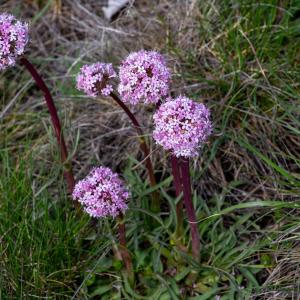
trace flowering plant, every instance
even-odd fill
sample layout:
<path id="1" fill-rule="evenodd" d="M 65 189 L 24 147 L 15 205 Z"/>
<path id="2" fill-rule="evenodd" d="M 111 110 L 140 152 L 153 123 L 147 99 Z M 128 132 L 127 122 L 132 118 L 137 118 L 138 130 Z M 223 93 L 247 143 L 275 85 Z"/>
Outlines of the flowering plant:
<path id="1" fill-rule="evenodd" d="M 130 54 L 121 64 L 118 77 L 111 63 L 98 62 L 82 66 L 76 78 L 76 88 L 92 98 L 104 96 L 109 97 L 118 104 L 127 115 L 136 131 L 140 142 L 140 148 L 143 153 L 143 161 L 147 170 L 152 197 L 150 217 L 156 213 L 160 216 L 162 206 L 158 191 L 160 187 L 157 183 L 157 179 L 152 162 L 149 145 L 140 123 L 127 104 L 136 105 L 140 103 L 148 105 L 155 104 L 156 111 L 153 116 L 154 124 L 153 139 L 168 153 L 171 163 L 176 197 L 184 196 L 176 204 L 176 217 L 175 244 L 180 250 L 189 251 L 188 247 L 182 237 L 184 231 L 183 214 L 183 208 L 186 212 L 190 229 L 192 254 L 195 261 L 200 262 L 200 240 L 196 214 L 192 200 L 191 181 L 189 170 L 189 159 L 197 157 L 201 148 L 207 140 L 212 131 L 212 126 L 209 109 L 202 103 L 197 102 L 183 95 L 173 98 L 168 97 L 170 86 L 171 75 L 164 58 L 159 52 L 142 50 Z M 44 95 L 60 150 L 65 175 L 70 193 L 77 204 L 81 204 L 83 210 L 93 218 L 102 218 L 111 217 L 118 222 L 119 244 L 115 252 L 124 262 L 130 284 L 134 286 L 134 279 L 132 259 L 126 243 L 125 218 L 125 213 L 132 208 L 128 200 L 131 194 L 117 173 L 106 167 L 99 167 L 92 169 L 86 177 L 75 184 L 72 168 L 57 112 L 52 96 L 40 74 L 24 55 L 25 47 L 28 41 L 28 24 L 17 20 L 11 14 L 0 14 L 0 70 L 4 69 L 15 64 L 19 58 L 20 62 L 29 72 Z M 119 79 L 118 90 L 114 89 L 116 79 Z"/>

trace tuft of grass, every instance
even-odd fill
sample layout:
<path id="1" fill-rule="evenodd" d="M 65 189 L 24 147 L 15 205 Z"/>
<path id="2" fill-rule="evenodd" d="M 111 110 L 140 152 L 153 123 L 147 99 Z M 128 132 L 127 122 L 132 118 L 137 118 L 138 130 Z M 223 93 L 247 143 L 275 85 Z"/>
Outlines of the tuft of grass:
<path id="1" fill-rule="evenodd" d="M 63 189 L 56 184 L 56 186 L 61 192 L 59 197 L 55 197 L 48 192 L 49 181 L 43 181 L 41 177 L 33 177 L 32 172 L 33 158 L 29 156 L 26 160 L 22 159 L 15 161 L 11 159 L 8 151 L 1 150 L 0 155 L 1 169 L 0 192 L 1 203 L 0 208 L 0 255 L 1 259 L 0 291 L 1 299 L 20 299 L 41 298 L 45 297 L 53 299 L 72 296 L 77 285 L 81 280 L 92 259 L 107 248 L 106 242 L 92 236 L 96 234 L 87 217 L 83 215 L 77 215 L 73 210 L 72 206 Z"/>

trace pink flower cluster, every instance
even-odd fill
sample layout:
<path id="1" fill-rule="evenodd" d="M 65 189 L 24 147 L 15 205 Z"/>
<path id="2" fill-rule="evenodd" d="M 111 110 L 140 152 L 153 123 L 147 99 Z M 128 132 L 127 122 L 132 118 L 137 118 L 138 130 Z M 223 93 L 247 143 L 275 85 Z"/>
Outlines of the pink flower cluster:
<path id="1" fill-rule="evenodd" d="M 169 90 L 170 73 L 166 65 L 166 63 L 162 55 L 154 51 L 148 51 L 140 50 L 142 51 L 131 53 L 122 63 L 119 74 L 120 79 L 120 83 L 118 90 L 124 102 L 133 104 L 134 105 L 142 101 L 146 104 L 157 103 L 162 97 L 166 96 Z"/>
<path id="2" fill-rule="evenodd" d="M 204 104 L 198 103 L 186 97 L 180 96 L 174 100 L 170 100 L 160 106 L 160 107 L 154 115 L 155 129 L 153 133 L 153 136 L 156 142 L 164 147 L 164 149 L 169 150 L 176 156 L 193 157 L 198 154 L 198 149 L 206 140 L 212 131 L 212 125 L 210 119 L 210 115 L 209 111 Z"/>
<path id="3" fill-rule="evenodd" d="M 23 54 L 26 45 L 28 41 L 28 23 L 23 23 L 19 21 L 13 16 L 9 14 L 4 13 L 0 15 L 0 71 L 10 66 L 14 65 L 18 56 Z"/>
<path id="4" fill-rule="evenodd" d="M 97 97 L 101 94 L 107 96 L 113 91 L 112 85 L 108 84 L 109 79 L 116 77 L 116 73 L 113 68 L 111 64 L 101 63 L 99 62 L 94 64 L 89 65 L 85 65 L 81 68 L 79 73 L 77 76 L 77 89 L 82 90 L 89 96 L 93 97 Z"/>
<path id="5" fill-rule="evenodd" d="M 118 174 L 112 172 L 109 168 L 103 167 L 97 167 L 92 170 L 85 179 L 78 182 L 75 187 L 72 195 L 74 200 L 78 200 L 83 205 L 84 209 L 90 216 L 98 218 L 109 216 L 116 217 L 119 213 L 124 212 L 127 208 L 126 200 L 129 198 L 129 192 L 124 186 L 122 180 L 118 176 Z"/>

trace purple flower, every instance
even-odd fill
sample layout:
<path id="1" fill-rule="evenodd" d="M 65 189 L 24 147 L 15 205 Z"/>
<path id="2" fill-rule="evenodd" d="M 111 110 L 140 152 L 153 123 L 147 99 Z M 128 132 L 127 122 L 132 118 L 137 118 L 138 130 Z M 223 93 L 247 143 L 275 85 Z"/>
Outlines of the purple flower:
<path id="1" fill-rule="evenodd" d="M 4 14 L 0 14 L 0 70 L 3 70 L 10 66 L 14 65 L 18 56 L 23 54 L 26 45 L 28 41 L 28 24 L 17 20 L 14 16 L 6 13 L 2 13 Z"/>
<path id="2" fill-rule="evenodd" d="M 169 90 L 170 73 L 166 65 L 166 63 L 162 55 L 154 51 L 146 51 L 142 50 L 138 52 L 131 53 L 122 64 L 119 71 L 120 83 L 118 89 L 123 101 L 135 105 L 138 103 L 143 101 L 145 104 L 156 103 L 163 97 L 166 96 Z"/>
<path id="3" fill-rule="evenodd" d="M 112 85 L 108 84 L 110 78 L 116 77 L 116 73 L 113 68 L 111 64 L 101 63 L 100 62 L 93 64 L 89 65 L 85 65 L 80 69 L 80 73 L 77 76 L 77 89 L 85 92 L 88 96 L 95 97 L 99 96 L 101 94 L 107 97 L 113 90 Z"/>
<path id="4" fill-rule="evenodd" d="M 72 195 L 74 200 L 78 200 L 83 205 L 84 209 L 90 216 L 98 218 L 102 217 L 111 216 L 115 217 L 127 209 L 126 201 L 129 197 L 129 193 L 123 184 L 122 180 L 118 176 L 118 174 L 112 172 L 109 168 L 103 167 L 96 167 L 90 172 L 87 177 L 76 184 Z"/>
<path id="5" fill-rule="evenodd" d="M 180 96 L 174 100 L 169 100 L 165 103 L 161 105 L 157 112 L 154 115 L 155 129 L 153 133 L 153 136 L 156 142 L 164 147 L 164 149 L 169 150 L 176 156 L 193 157 L 198 154 L 198 150 L 212 132 L 212 125 L 210 119 L 210 113 L 204 104 L 195 102 L 188 98 L 183 96 Z"/>

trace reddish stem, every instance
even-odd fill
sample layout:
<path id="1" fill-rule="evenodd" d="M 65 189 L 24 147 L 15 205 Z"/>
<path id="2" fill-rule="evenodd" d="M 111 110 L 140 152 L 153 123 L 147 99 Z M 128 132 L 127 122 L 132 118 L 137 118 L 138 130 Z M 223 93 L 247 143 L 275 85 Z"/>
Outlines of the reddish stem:
<path id="1" fill-rule="evenodd" d="M 176 156 L 171 155 L 170 160 L 171 160 L 172 172 L 174 180 L 174 184 L 176 196 L 178 198 L 182 191 L 181 181 L 180 170 L 180 162 Z M 184 200 L 180 199 L 176 206 L 176 213 L 177 219 L 176 234 L 175 232 L 176 238 L 180 239 L 182 237 L 183 231 L 183 201 Z"/>
<path id="2" fill-rule="evenodd" d="M 123 214 L 118 217 L 118 226 L 119 236 L 120 250 L 123 262 L 124 262 L 128 277 L 131 283 L 133 284 L 134 280 L 134 276 L 132 262 L 131 257 L 126 245 L 126 231 Z"/>
<path id="3" fill-rule="evenodd" d="M 199 233 L 198 231 L 195 211 L 193 205 L 192 199 L 191 184 L 189 168 L 189 159 L 187 158 L 183 158 L 182 156 L 181 165 L 181 174 L 182 178 L 183 190 L 184 204 L 186 209 L 189 222 L 192 242 L 192 250 L 193 256 L 196 261 L 200 261 L 200 242 Z"/>
<path id="4" fill-rule="evenodd" d="M 59 119 L 55 105 L 52 97 L 50 92 L 41 76 L 35 68 L 29 61 L 25 56 L 20 58 L 21 63 L 29 72 L 39 88 L 44 94 L 44 98 L 46 102 L 51 118 L 52 124 L 54 128 L 55 133 L 58 145 L 59 145 L 60 149 L 61 160 L 64 166 L 64 175 L 66 179 L 68 187 L 69 192 L 72 193 L 75 183 L 74 177 L 72 171 L 72 167 L 70 162 L 68 162 L 68 154 L 66 144 L 62 133 Z"/>
<path id="5" fill-rule="evenodd" d="M 144 153 L 145 161 L 145 166 L 148 172 L 149 182 L 150 180 L 150 186 L 152 187 L 156 186 L 156 179 L 155 179 L 153 167 L 150 156 L 150 152 L 147 146 L 144 135 L 143 131 L 139 123 L 132 112 L 129 109 L 125 104 L 119 97 L 118 95 L 112 92 L 110 95 L 116 102 L 124 111 L 127 115 L 131 121 L 139 137 L 140 147 L 143 153 Z M 156 191 L 152 193 L 152 207 L 154 211 L 158 212 L 160 207 L 158 194 Z"/>

